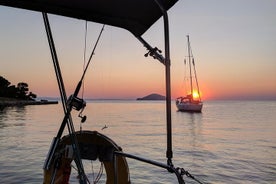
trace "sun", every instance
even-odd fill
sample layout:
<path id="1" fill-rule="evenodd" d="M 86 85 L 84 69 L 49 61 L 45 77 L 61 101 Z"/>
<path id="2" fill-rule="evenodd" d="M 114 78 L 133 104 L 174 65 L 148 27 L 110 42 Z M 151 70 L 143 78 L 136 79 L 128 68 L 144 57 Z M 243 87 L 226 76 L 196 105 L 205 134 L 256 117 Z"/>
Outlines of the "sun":
<path id="1" fill-rule="evenodd" d="M 199 99 L 199 93 L 198 92 L 194 90 L 192 96 L 193 94 L 193 99 Z"/>

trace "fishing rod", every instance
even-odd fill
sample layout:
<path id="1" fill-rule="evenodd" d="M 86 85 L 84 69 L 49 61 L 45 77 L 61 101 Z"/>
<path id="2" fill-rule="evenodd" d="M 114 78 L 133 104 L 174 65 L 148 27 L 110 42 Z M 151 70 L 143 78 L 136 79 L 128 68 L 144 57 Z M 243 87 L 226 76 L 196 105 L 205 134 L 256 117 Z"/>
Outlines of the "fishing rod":
<path id="1" fill-rule="evenodd" d="M 78 111 L 81 110 L 78 117 L 82 118 L 81 119 L 81 123 L 84 123 L 86 120 L 86 116 L 81 116 L 81 114 L 84 109 L 86 105 L 86 102 L 81 98 L 79 98 L 77 97 L 83 82 L 85 74 L 86 74 L 88 67 L 91 62 L 92 58 L 94 54 L 100 38 L 104 29 L 105 25 L 103 25 L 99 35 L 93 49 L 85 68 L 82 75 L 80 80 L 74 92 L 74 94 L 69 97 L 68 102 L 68 104 L 69 114 L 72 109 L 73 108 Z M 80 178 L 80 183 L 84 183 L 85 184 L 87 180 L 89 184 L 90 183 L 87 177 L 86 176 L 82 165 L 80 153 L 76 136 L 75 131 L 73 131 L 70 135 L 74 152 L 76 153 L 76 158 L 75 162 L 77 161 L 76 166 L 77 164 L 79 175 L 83 178 Z M 59 131 L 63 131 L 62 129 Z M 64 120 L 66 117 L 65 115 Z"/>
<path id="2" fill-rule="evenodd" d="M 100 32 L 95 44 L 88 61 L 86 65 L 80 80 L 74 92 L 74 94 L 69 97 L 69 100 L 68 105 L 72 107 L 78 111 L 85 108 L 83 107 L 87 106 L 86 105 L 85 101 L 82 99 L 77 97 L 81 87 L 86 73 L 89 65 L 91 62 L 93 56 L 95 52 L 95 50 L 98 44 L 100 38 L 104 29 L 105 25 L 103 25 Z M 81 121 L 82 123 L 86 121 L 86 116 L 81 116 L 81 112 L 79 115 L 79 116 L 81 119 Z"/>
<path id="3" fill-rule="evenodd" d="M 60 154 L 56 154 L 56 150 L 59 144 L 62 133 L 66 125 L 68 126 L 68 130 L 70 134 L 72 145 L 73 150 L 76 155 L 76 157 L 75 161 L 78 168 L 78 172 L 80 177 L 79 179 L 80 183 L 84 184 L 88 181 L 86 175 L 85 175 L 83 166 L 80 157 L 80 155 L 77 142 L 74 128 L 73 123 L 70 112 L 72 108 L 66 106 L 67 102 L 66 94 L 59 64 L 52 35 L 47 13 L 43 12 L 42 12 L 45 28 L 47 35 L 49 45 L 55 70 L 56 75 L 62 101 L 65 115 L 63 120 L 59 131 L 56 137 L 53 138 L 52 143 L 43 167 L 45 170 L 49 170 L 51 166 L 53 166 L 53 170 L 50 183 L 54 183 L 57 172 L 57 170 L 60 165 Z M 53 163 L 54 165 L 51 164 Z"/>
<path id="4" fill-rule="evenodd" d="M 76 136 L 70 112 L 73 108 L 77 110 L 83 109 L 86 105 L 83 99 L 78 98 L 77 96 L 79 92 L 86 72 L 93 56 L 99 40 L 103 31 L 104 25 L 103 26 L 97 40 L 85 69 L 81 78 L 75 90 L 74 94 L 70 96 L 68 100 L 67 100 L 64 86 L 60 69 L 58 60 L 52 35 L 48 18 L 47 13 L 43 12 L 43 18 L 47 35 L 49 45 L 55 69 L 55 71 L 58 83 L 62 101 L 65 115 L 62 122 L 59 130 L 57 136 L 53 138 L 51 146 L 44 164 L 44 169 L 49 170 L 55 156 L 55 153 L 61 138 L 63 132 L 66 125 L 67 124 L 72 143 L 73 150 L 76 155 L 75 161 L 78 168 L 78 172 L 80 177 L 79 179 L 80 183 L 86 184 L 86 182 L 89 182 L 85 174 L 84 169 L 82 164 L 79 150 Z M 53 174 L 51 178 L 51 183 L 54 183 L 56 173 L 59 163 L 58 163 L 60 159 L 55 159 L 54 168 Z M 86 120 L 86 116 L 83 116 L 81 122 L 83 122 Z"/>
<path id="5" fill-rule="evenodd" d="M 79 92 L 81 86 L 85 75 L 89 65 L 95 52 L 95 50 L 98 44 L 100 38 L 104 29 L 105 25 L 103 25 L 98 37 L 95 44 L 91 54 L 85 68 L 81 78 L 75 90 L 74 95 L 75 96 L 77 96 Z"/>

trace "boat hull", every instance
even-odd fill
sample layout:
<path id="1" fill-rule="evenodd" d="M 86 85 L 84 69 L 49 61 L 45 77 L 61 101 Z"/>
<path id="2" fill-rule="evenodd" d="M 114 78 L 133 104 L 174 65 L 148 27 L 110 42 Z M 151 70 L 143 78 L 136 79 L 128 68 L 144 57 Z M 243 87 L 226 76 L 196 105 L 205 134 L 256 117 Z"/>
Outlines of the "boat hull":
<path id="1" fill-rule="evenodd" d="M 181 103 L 177 103 L 176 105 L 179 111 L 194 112 L 201 112 L 202 110 L 202 108 L 203 104 L 201 103 L 189 103 L 179 102 Z"/>

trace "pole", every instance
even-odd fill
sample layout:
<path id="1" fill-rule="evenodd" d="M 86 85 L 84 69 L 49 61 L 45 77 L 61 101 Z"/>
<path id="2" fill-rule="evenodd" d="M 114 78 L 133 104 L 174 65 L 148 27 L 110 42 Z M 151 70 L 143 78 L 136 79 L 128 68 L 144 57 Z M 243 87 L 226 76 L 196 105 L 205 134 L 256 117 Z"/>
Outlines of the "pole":
<path id="1" fill-rule="evenodd" d="M 191 95 L 193 99 L 193 84 L 192 79 L 191 64 L 191 53 L 190 55 L 191 51 L 189 37 L 189 35 L 187 35 L 188 49 L 188 53 L 189 65 L 190 79 Z"/>
<path id="2" fill-rule="evenodd" d="M 172 159 L 173 155 L 172 148 L 172 134 L 171 115 L 171 92 L 170 65 L 171 65 L 170 60 L 170 54 L 169 35 L 169 24 L 167 11 L 163 8 L 162 4 L 157 0 L 155 0 L 155 1 L 159 7 L 163 14 L 164 28 L 165 51 L 165 70 L 166 90 L 166 110 L 167 130 L 167 152 L 166 150 L 167 163 L 172 166 Z"/>
<path id="3" fill-rule="evenodd" d="M 57 56 L 53 39 L 47 13 L 44 12 L 42 13 L 46 31 L 49 45 L 51 53 L 57 79 L 61 96 L 63 105 L 64 113 L 65 115 L 63 121 L 56 137 L 54 138 L 52 143 L 53 147 L 51 147 L 48 153 L 48 155 L 45 161 L 44 167 L 45 169 L 49 169 L 55 155 L 54 154 L 61 137 L 61 136 L 66 124 L 67 124 L 71 139 L 74 152 L 76 155 L 75 161 L 78 168 L 78 172 L 80 177 L 79 180 L 81 184 L 86 184 L 87 179 L 86 178 L 81 160 L 76 137 L 72 120 L 70 112 L 71 112 L 72 108 L 73 107 L 67 107 L 67 101 L 64 84 L 62 78 L 61 72 Z M 55 175 L 52 176 L 53 183 L 55 179 Z"/>

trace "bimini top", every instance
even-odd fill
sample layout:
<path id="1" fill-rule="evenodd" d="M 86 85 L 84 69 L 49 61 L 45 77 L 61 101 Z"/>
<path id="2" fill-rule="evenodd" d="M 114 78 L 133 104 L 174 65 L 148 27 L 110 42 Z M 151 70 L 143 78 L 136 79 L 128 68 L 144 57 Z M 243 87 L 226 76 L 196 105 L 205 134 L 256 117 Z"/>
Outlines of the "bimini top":
<path id="1" fill-rule="evenodd" d="M 178 0 L 0 0 L 0 5 L 2 5 L 20 8 L 37 11 L 60 15 L 70 17 L 81 19 L 114 26 L 123 28 L 128 30 L 136 36 L 140 36 L 154 24 L 162 15 L 161 9 L 159 7 L 156 2 L 157 1 L 162 5 L 165 10 L 167 10 L 173 6 Z"/>

